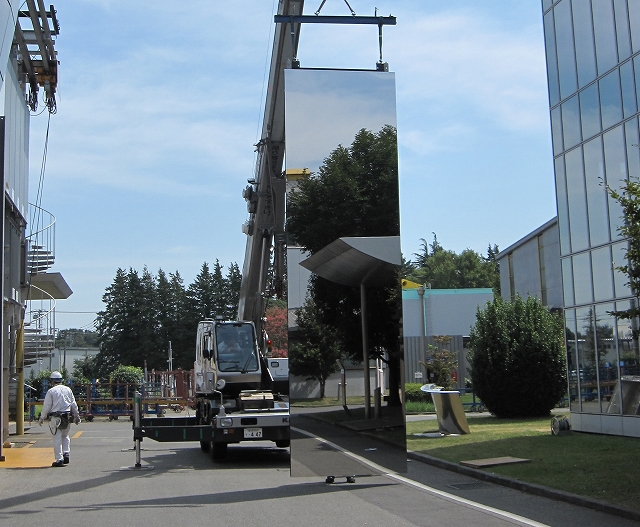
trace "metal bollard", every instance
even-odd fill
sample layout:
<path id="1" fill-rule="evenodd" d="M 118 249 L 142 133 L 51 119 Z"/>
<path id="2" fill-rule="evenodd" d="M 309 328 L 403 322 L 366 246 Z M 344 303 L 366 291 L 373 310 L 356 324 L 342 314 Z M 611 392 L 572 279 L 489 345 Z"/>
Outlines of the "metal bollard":
<path id="1" fill-rule="evenodd" d="M 136 391 L 134 397 L 134 429 L 139 429 L 141 425 L 141 393 L 138 391 Z M 136 437 L 135 442 L 135 449 L 136 457 L 135 468 L 141 468 L 141 449 L 140 447 L 141 439 Z"/>
<path id="2" fill-rule="evenodd" d="M 134 434 L 134 440 L 136 457 L 136 461 L 134 467 L 121 467 L 121 470 L 151 470 L 155 467 L 151 465 L 141 466 L 141 448 L 140 444 L 142 439 L 141 421 L 142 415 L 142 396 L 140 392 L 136 391 L 134 397 L 134 416 L 133 414 L 134 422 L 133 426 Z"/>

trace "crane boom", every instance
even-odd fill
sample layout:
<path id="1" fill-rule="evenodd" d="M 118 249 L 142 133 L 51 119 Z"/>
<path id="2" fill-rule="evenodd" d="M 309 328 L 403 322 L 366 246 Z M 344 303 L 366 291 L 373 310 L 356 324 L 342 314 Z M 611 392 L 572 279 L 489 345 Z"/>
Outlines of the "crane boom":
<path id="1" fill-rule="evenodd" d="M 284 70 L 296 56 L 301 23 L 288 24 L 276 24 L 261 137 L 257 145 L 257 158 L 254 178 L 250 180 L 243 193 L 248 205 L 249 218 L 242 227 L 247 237 L 238 310 L 238 320 L 253 321 L 256 327 L 262 327 L 260 321 L 264 313 L 264 295 L 267 285 L 267 277 L 273 248 L 274 254 L 274 283 L 276 290 L 282 290 L 285 271 L 284 261 L 286 246 L 284 225 L 285 221 L 285 200 L 286 180 L 282 171 L 285 147 L 284 112 Z M 302 15 L 304 0 L 279 0 L 278 15 Z"/>

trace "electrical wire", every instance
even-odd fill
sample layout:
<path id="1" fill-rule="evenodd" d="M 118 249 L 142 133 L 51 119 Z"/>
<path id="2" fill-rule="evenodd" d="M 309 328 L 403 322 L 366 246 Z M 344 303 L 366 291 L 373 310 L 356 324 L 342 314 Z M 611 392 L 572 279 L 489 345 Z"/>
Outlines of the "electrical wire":
<path id="1" fill-rule="evenodd" d="M 37 234 L 40 230 L 42 219 L 42 206 L 41 208 L 44 180 L 47 156 L 50 126 L 51 112 L 48 115 L 44 146 L 37 192 L 35 202 L 35 206 L 32 210 L 31 225 L 31 233 L 29 237 L 36 233 L 36 245 L 37 243 Z"/>
<path id="2" fill-rule="evenodd" d="M 97 319 L 94 319 L 93 321 L 88 324 L 85 325 L 78 328 L 83 330 L 91 328 L 96 329 L 97 327 Z"/>

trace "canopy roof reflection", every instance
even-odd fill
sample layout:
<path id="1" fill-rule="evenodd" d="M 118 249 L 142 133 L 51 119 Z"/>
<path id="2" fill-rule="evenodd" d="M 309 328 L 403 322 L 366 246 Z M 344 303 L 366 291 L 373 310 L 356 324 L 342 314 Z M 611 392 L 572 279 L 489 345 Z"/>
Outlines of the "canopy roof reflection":
<path id="1" fill-rule="evenodd" d="M 394 285 L 398 279 L 396 271 L 401 264 L 400 236 L 389 236 L 387 237 L 346 237 L 340 238 L 331 243 L 302 262 L 301 265 L 315 274 L 332 282 L 355 287 L 362 285 L 369 287 L 384 287 Z"/>

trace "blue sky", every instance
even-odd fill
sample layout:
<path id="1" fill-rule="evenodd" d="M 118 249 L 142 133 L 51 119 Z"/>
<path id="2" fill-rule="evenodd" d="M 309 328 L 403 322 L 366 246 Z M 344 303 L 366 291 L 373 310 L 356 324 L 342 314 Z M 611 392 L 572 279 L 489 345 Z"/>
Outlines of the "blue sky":
<path id="1" fill-rule="evenodd" d="M 254 146 L 259 134 L 273 27 L 274 0 L 246 0 L 240 4 L 212 1 L 170 2 L 94 0 L 65 0 L 56 4 L 61 31 L 56 43 L 60 64 L 57 114 L 52 116 L 42 206 L 57 217 L 56 264 L 52 270 L 62 272 L 75 294 L 57 304 L 57 327 L 89 327 L 117 268 L 179 271 L 188 285 L 204 262 L 243 263 L 245 240 L 240 228 L 247 215 L 241 192 L 254 171 Z M 459 252 L 468 247 L 484 254 L 489 243 L 505 248 L 555 215 L 555 203 L 541 9 L 539 1 L 487 0 L 412 0 L 377 2 L 349 0 L 357 15 L 372 15 L 376 4 L 381 14 L 397 16 L 398 26 L 384 28 L 384 58 L 396 76 L 400 182 L 402 250 L 409 260 L 420 248 L 420 237 L 431 241 L 434 231 L 443 247 Z M 298 55 L 303 67 L 373 68 L 378 58 L 377 27 L 309 25 L 303 27 Z M 35 196 L 42 157 L 47 117 L 45 112 L 31 120 L 31 197 Z M 327 0 L 322 14 L 349 14 L 343 0 Z M 307 0 L 305 11 L 313 14 L 321 0 Z"/>
<path id="2" fill-rule="evenodd" d="M 301 70 L 285 71 L 286 169 L 305 168 L 316 173 L 323 161 L 340 144 L 349 148 L 357 133 L 364 128 L 377 134 L 385 125 L 397 126 L 394 74 L 367 71 Z"/>

